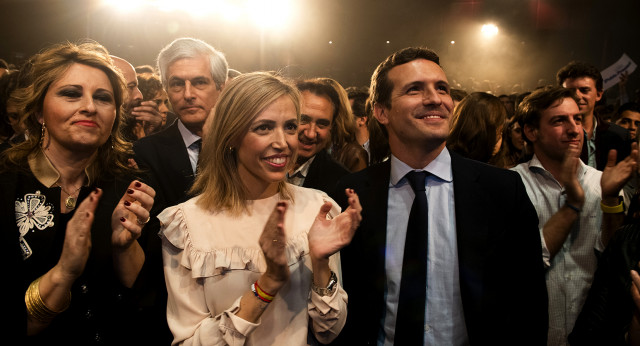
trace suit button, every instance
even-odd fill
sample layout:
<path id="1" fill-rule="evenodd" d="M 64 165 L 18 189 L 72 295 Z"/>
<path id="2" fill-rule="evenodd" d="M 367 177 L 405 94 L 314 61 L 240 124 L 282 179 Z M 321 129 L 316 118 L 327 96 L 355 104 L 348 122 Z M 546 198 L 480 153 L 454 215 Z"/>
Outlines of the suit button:
<path id="1" fill-rule="evenodd" d="M 81 293 L 85 294 L 88 293 L 89 290 L 87 285 L 85 284 L 84 284 L 80 286 L 81 292 Z"/>
<path id="2" fill-rule="evenodd" d="M 91 319 L 93 316 L 93 311 L 92 313 L 91 309 L 88 309 L 85 313 L 84 315 L 87 320 Z"/>

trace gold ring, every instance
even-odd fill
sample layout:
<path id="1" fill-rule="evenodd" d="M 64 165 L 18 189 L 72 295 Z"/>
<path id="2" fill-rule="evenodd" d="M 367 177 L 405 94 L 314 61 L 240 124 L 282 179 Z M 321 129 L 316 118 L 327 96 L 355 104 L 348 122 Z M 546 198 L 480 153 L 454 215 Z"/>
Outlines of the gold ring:
<path id="1" fill-rule="evenodd" d="M 139 225 L 143 225 L 147 224 L 150 220 L 150 215 L 144 222 L 140 222 L 139 218 L 138 220 L 137 218 L 137 222 Z"/>
<path id="2" fill-rule="evenodd" d="M 277 239 L 273 239 L 273 242 L 277 242 L 278 240 Z"/>

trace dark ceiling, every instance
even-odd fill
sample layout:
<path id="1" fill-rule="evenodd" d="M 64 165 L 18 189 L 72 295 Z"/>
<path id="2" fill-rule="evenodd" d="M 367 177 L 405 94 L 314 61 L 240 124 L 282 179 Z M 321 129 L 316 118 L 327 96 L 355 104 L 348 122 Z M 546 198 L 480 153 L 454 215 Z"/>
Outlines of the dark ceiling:
<path id="1" fill-rule="evenodd" d="M 123 15 L 103 6 L 96 0 L 1 0 L 0 10 L 0 57 L 17 64 L 27 57 L 50 44 L 66 40 L 74 41 L 88 37 L 105 45 L 110 52 L 130 60 L 134 65 L 153 64 L 159 50 L 175 38 L 185 36 L 201 38 L 224 52 L 231 66 L 241 71 L 266 70 L 284 70 L 293 77 L 325 76 L 335 78 L 344 85 L 368 85 L 370 75 L 377 64 L 393 51 L 412 45 L 427 46 L 437 51 L 451 82 L 469 90 L 489 90 L 499 93 L 531 89 L 541 83 L 552 83 L 556 70 L 572 59 L 586 60 L 603 69 L 613 63 L 624 53 L 640 64 L 640 1 L 634 0 L 496 0 L 440 1 L 396 0 L 294 0 L 299 10 L 294 27 L 282 34 L 262 33 L 248 22 L 226 23 L 214 14 L 197 18 L 181 12 L 165 13 L 145 8 Z M 478 38 L 479 25 L 490 21 L 498 25 L 500 33 L 492 43 Z M 629 87 L 638 88 L 638 71 L 629 78 Z"/>

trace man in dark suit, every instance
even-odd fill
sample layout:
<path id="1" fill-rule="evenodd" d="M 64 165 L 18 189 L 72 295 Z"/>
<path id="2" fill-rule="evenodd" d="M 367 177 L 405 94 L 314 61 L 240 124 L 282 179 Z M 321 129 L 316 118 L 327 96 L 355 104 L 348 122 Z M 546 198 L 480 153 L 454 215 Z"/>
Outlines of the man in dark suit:
<path id="1" fill-rule="evenodd" d="M 173 110 L 179 118 L 172 125 L 160 132 L 137 141 L 134 146 L 135 160 L 139 167 L 149 173 L 149 182 L 156 190 L 156 206 L 165 208 L 176 204 L 186 199 L 188 190 L 194 179 L 203 126 L 211 110 L 215 105 L 226 81 L 228 65 L 224 55 L 203 41 L 189 38 L 182 38 L 174 41 L 163 49 L 158 55 L 158 70 Z"/>
<path id="2" fill-rule="evenodd" d="M 485 165 L 448 152 L 445 140 L 449 130 L 449 119 L 453 106 L 448 82 L 435 53 L 425 48 L 407 48 L 393 54 L 379 65 L 373 75 L 370 90 L 374 116 L 387 129 L 392 156 L 389 160 L 343 178 L 338 185 L 338 192 L 350 187 L 357 192 L 363 207 L 361 224 L 350 245 L 341 251 L 343 285 L 349 295 L 347 323 L 336 343 L 347 345 L 463 345 L 500 345 L 545 344 L 547 328 L 547 299 L 537 217 L 520 177 L 512 172 Z M 408 227 L 413 221 L 412 203 L 420 197 L 406 181 L 416 170 L 429 172 L 419 193 L 426 195 L 428 210 L 417 218 L 429 225 L 420 228 Z M 408 282 L 414 277 L 406 274 L 403 262 L 417 262 L 420 270 L 426 271 L 426 282 Z M 418 291 L 419 299 L 404 303 L 406 284 L 423 285 Z M 409 255 L 409 250 L 417 246 L 425 248 L 423 257 Z M 410 241 L 416 233 L 422 234 L 424 242 Z M 344 207 L 346 200 L 336 193 L 334 198 Z M 407 305 L 417 313 L 406 317 Z"/>
<path id="3" fill-rule="evenodd" d="M 139 320 L 141 332 L 150 337 L 147 343 L 157 345 L 170 344 L 172 337 L 166 322 L 166 308 L 167 296 L 162 263 L 160 239 L 157 235 L 160 225 L 158 220 L 155 216 L 167 207 L 172 206 L 188 199 L 188 191 L 195 177 L 203 127 L 222 90 L 227 78 L 228 64 L 223 54 L 201 40 L 189 38 L 181 38 L 174 41 L 161 50 L 158 57 L 158 68 L 162 82 L 174 111 L 179 119 L 162 131 L 143 138 L 134 143 L 135 161 L 146 176 L 147 183 L 157 191 L 151 220 L 144 230 L 143 239 L 146 258 L 144 267 L 139 278 L 140 290 L 143 294 Z"/>
<path id="4" fill-rule="evenodd" d="M 337 111 L 340 103 L 338 94 L 332 87 L 326 84 L 309 80 L 296 83 L 302 95 L 301 116 L 298 132 L 299 145 L 297 162 L 288 176 L 289 182 L 296 185 L 320 190 L 328 193 L 332 193 L 339 179 L 349 173 L 345 167 L 333 159 L 327 151 L 331 141 L 331 129 L 338 122 L 343 120 L 337 118 L 341 113 Z"/>
<path id="5" fill-rule="evenodd" d="M 573 89 L 578 97 L 578 104 L 583 121 L 584 137 L 581 155 L 581 160 L 588 165 L 602 171 L 606 165 L 609 151 L 614 148 L 617 152 L 617 162 L 621 161 L 630 154 L 631 140 L 628 130 L 622 127 L 599 118 L 595 112 L 596 104 L 601 100 L 604 92 L 603 87 L 603 79 L 599 70 L 593 65 L 579 61 L 572 61 L 560 69 L 556 76 L 558 85 L 566 88 Z"/>

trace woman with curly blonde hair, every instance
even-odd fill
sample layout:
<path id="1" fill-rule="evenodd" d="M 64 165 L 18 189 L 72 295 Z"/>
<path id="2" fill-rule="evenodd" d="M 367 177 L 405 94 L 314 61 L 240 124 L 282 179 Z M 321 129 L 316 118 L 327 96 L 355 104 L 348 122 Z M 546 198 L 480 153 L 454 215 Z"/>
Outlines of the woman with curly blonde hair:
<path id="1" fill-rule="evenodd" d="M 146 258 L 138 241 L 154 201 L 155 192 L 152 188 L 134 179 L 135 172 L 126 163 L 131 154 L 131 146 L 122 140 L 120 132 L 124 86 L 123 77 L 114 67 L 106 49 L 97 43 L 88 42 L 80 44 L 65 43 L 53 46 L 36 55 L 32 61 L 32 83 L 13 94 L 28 135 L 27 140 L 3 152 L 0 170 L 1 207 L 0 222 L 15 237 L 11 244 L 18 248 L 22 258 L 12 284 L 15 292 L 22 292 L 26 318 L 26 335 L 19 344 L 45 344 L 86 345 L 99 339 L 106 344 L 129 344 L 134 331 L 128 323 L 135 310 L 130 302 L 131 290 Z"/>

